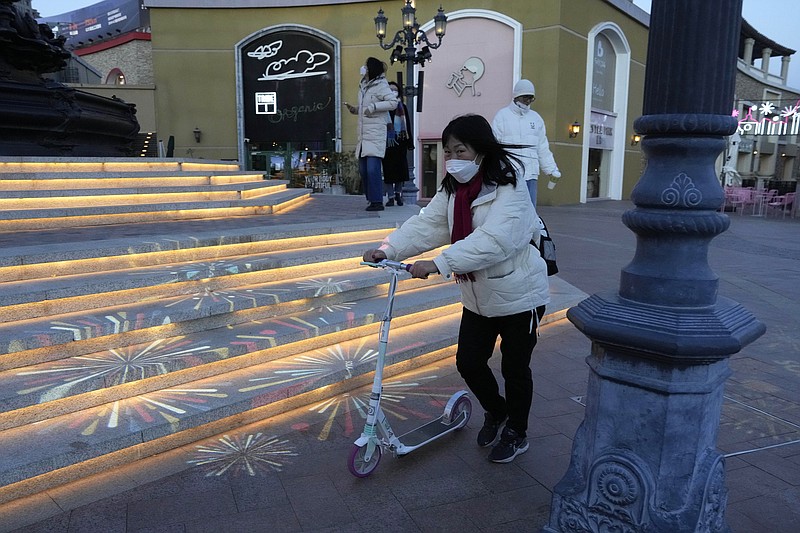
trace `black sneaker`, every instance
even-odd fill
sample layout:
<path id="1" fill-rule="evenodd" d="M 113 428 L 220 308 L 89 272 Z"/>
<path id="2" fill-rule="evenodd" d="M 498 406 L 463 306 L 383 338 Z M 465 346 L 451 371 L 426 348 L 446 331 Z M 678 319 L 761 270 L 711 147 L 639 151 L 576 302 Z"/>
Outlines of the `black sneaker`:
<path id="1" fill-rule="evenodd" d="M 394 198 L 389 198 L 385 205 L 387 207 L 393 206 L 395 205 L 395 201 Z"/>
<path id="2" fill-rule="evenodd" d="M 521 436 L 512 429 L 506 426 L 503 430 L 500 440 L 492 449 L 488 457 L 490 461 L 498 463 L 509 463 L 517 456 L 527 451 L 530 446 L 525 436 Z"/>
<path id="3" fill-rule="evenodd" d="M 382 202 L 372 202 L 366 209 L 366 211 L 379 211 L 384 210 L 384 206 Z"/>
<path id="4" fill-rule="evenodd" d="M 485 421 L 483 426 L 479 432 L 477 438 L 478 445 L 482 447 L 487 447 L 495 443 L 501 426 L 506 419 L 506 417 L 498 421 L 489 412 L 485 412 Z"/>

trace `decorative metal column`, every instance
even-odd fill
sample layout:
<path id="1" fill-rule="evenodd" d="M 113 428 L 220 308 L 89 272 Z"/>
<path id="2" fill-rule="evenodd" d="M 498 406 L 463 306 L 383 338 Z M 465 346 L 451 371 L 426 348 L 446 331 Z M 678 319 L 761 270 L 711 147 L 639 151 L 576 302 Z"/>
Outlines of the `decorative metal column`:
<path id="1" fill-rule="evenodd" d="M 568 311 L 568 318 L 593 341 L 588 362 L 591 369 L 584 420 L 575 435 L 571 462 L 565 477 L 555 486 L 547 532 L 728 532 L 724 517 L 727 495 L 724 483 L 724 461 L 716 446 L 724 382 L 730 373 L 727 358 L 764 333 L 766 327 L 736 302 L 717 295 L 718 279 L 708 266 L 708 243 L 730 225 L 727 216 L 716 211 L 724 201 L 713 163 L 738 125 L 730 112 L 732 108 L 742 0 L 653 0 L 645 82 L 644 113 L 634 124 L 648 158 L 646 170 L 631 195 L 636 208 L 623 214 L 623 222 L 638 236 L 634 260 L 622 270 L 618 294 L 595 294 Z"/>

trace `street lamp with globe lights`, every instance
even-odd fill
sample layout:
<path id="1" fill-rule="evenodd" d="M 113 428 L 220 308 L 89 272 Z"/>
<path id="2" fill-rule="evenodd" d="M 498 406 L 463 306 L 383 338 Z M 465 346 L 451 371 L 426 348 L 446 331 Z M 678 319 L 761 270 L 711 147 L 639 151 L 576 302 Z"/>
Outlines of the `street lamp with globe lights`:
<path id="1" fill-rule="evenodd" d="M 406 64 L 406 84 L 401 84 L 404 88 L 405 104 L 409 112 L 409 121 L 408 128 L 411 138 L 411 142 L 415 144 L 414 133 L 414 98 L 419 95 L 421 104 L 421 92 L 423 76 L 421 71 L 416 87 L 413 82 L 414 76 L 414 65 L 418 64 L 423 68 L 426 61 L 430 61 L 432 57 L 431 50 L 439 47 L 446 32 L 447 18 L 441 4 L 434 18 L 434 32 L 437 39 L 435 43 L 430 41 L 425 31 L 421 30 L 416 18 L 416 9 L 411 0 L 406 0 L 401 12 L 403 27 L 397 31 L 391 42 L 385 43 L 388 19 L 381 8 L 374 20 L 377 36 L 380 42 L 380 46 L 385 50 L 393 50 L 390 59 L 392 64 L 398 61 Z M 409 162 L 409 180 L 404 188 L 404 195 L 415 196 L 418 191 L 415 182 L 413 156 Z M 422 47 L 417 50 L 418 45 Z"/>

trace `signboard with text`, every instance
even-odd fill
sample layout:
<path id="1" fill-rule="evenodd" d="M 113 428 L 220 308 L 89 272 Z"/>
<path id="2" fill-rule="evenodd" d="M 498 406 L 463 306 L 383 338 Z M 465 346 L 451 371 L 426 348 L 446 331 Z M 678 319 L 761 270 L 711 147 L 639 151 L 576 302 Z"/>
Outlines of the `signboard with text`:
<path id="1" fill-rule="evenodd" d="M 609 150 L 613 149 L 614 136 L 615 132 L 615 116 L 592 111 L 591 114 L 591 120 L 588 133 L 589 145 L 590 148 Z"/>
<path id="2" fill-rule="evenodd" d="M 335 136 L 335 82 L 334 45 L 315 35 L 296 30 L 284 30 L 263 35 L 243 46 L 240 51 L 243 96 L 244 134 L 252 142 L 328 142 Z"/>

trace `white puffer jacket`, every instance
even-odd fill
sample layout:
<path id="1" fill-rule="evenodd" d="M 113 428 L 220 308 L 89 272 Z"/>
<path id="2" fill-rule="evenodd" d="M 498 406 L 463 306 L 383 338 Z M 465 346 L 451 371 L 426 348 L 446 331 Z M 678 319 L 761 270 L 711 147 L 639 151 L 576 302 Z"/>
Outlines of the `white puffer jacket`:
<path id="1" fill-rule="evenodd" d="M 460 283 L 463 306 L 469 310 L 486 317 L 506 316 L 534 309 L 549 302 L 549 285 L 544 261 L 535 247 L 530 244 L 532 237 L 538 242 L 541 225 L 532 205 L 526 188 L 519 179 L 518 185 L 484 186 L 472 206 L 473 233 L 451 245 L 433 260 L 443 276 L 449 277 L 454 273 L 473 273 L 476 281 Z M 380 248 L 391 260 L 402 260 L 450 243 L 453 224 L 455 193 L 449 196 L 441 187 L 429 204 L 386 238 Z"/>
<path id="2" fill-rule="evenodd" d="M 382 74 L 372 80 L 362 79 L 359 89 L 358 112 L 358 143 L 355 151 L 356 157 L 364 157 L 371 156 L 384 158 L 387 141 L 387 126 L 388 112 L 396 109 L 399 101 L 388 84 L 384 74 Z"/>
<path id="3" fill-rule="evenodd" d="M 492 128 L 496 137 L 500 142 L 508 144 L 527 145 L 532 148 L 509 150 L 520 158 L 524 166 L 524 180 L 537 179 L 541 171 L 550 175 L 559 171 L 549 146 L 543 119 L 535 110 L 522 111 L 512 100 L 510 105 L 498 110 L 492 122 Z"/>

